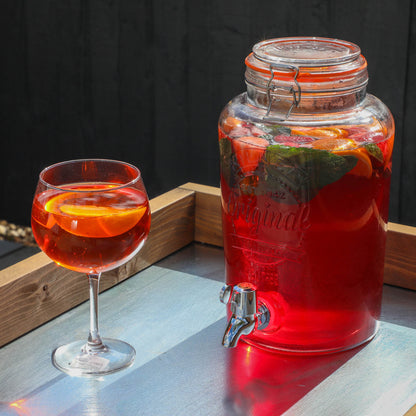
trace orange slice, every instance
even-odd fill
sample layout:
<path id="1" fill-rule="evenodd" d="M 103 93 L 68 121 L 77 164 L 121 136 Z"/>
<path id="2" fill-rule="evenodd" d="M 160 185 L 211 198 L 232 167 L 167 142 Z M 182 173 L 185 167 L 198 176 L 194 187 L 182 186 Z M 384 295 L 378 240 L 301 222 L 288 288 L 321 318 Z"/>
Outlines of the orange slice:
<path id="1" fill-rule="evenodd" d="M 354 175 L 361 176 L 368 178 L 372 176 L 372 165 L 371 160 L 367 152 L 364 148 L 360 148 L 354 140 L 343 138 L 334 139 L 330 138 L 323 138 L 325 139 L 320 139 L 313 142 L 312 147 L 318 149 L 330 151 L 335 154 L 342 156 L 353 156 L 357 158 L 357 163 L 353 169 L 349 173 Z"/>
<path id="2" fill-rule="evenodd" d="M 226 118 L 222 124 L 222 127 L 225 133 L 230 133 L 234 128 L 242 126 L 242 121 L 230 116 Z"/>
<path id="3" fill-rule="evenodd" d="M 349 173 L 354 175 L 361 176 L 368 178 L 370 178 L 372 174 L 373 169 L 372 168 L 372 164 L 369 156 L 366 150 L 362 148 L 353 150 L 337 151 L 333 153 L 343 156 L 354 156 L 358 158 L 357 164 Z"/>
<path id="4" fill-rule="evenodd" d="M 354 232 L 363 228 L 371 219 L 375 215 L 378 219 L 378 210 L 377 206 L 374 201 L 368 206 L 367 210 L 356 218 L 346 219 L 339 218 L 339 213 L 330 212 L 327 208 L 325 203 L 321 203 L 320 205 L 324 214 L 323 214 L 322 218 L 327 221 L 320 223 L 315 222 L 312 226 L 314 231 L 324 231 L 328 229 L 328 223 L 332 224 L 331 225 L 331 229 L 338 231 Z"/>
<path id="5" fill-rule="evenodd" d="M 333 152 L 333 151 L 350 150 L 357 148 L 357 144 L 354 140 L 343 138 L 325 138 L 316 140 L 312 143 L 312 147 L 318 149 L 325 150 Z"/>
<path id="6" fill-rule="evenodd" d="M 78 236 L 94 238 L 101 238 L 110 237 L 122 234 L 134 227 L 142 217 L 146 211 L 147 205 L 141 205 L 127 208 L 108 206 L 99 206 L 92 204 L 80 204 L 68 203 L 67 201 L 73 202 L 76 198 L 80 198 L 80 194 L 73 192 L 59 195 L 48 201 L 45 206 L 45 210 L 53 214 L 57 222 L 65 231 Z M 85 194 L 81 195 L 85 198 Z"/>
<path id="7" fill-rule="evenodd" d="M 307 135 L 319 138 L 326 138 L 333 139 L 345 137 L 348 135 L 348 131 L 344 129 L 337 127 L 310 128 L 310 127 L 299 127 L 291 129 L 291 134 L 296 135 Z"/>

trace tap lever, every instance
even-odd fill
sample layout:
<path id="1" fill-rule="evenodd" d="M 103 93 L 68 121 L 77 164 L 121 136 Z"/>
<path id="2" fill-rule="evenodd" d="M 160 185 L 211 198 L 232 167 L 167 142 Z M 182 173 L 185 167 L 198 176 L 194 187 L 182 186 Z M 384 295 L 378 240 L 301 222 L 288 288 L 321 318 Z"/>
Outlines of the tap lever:
<path id="1" fill-rule="evenodd" d="M 225 284 L 222 288 L 219 295 L 221 303 L 228 304 L 230 300 L 233 288 L 232 285 L 229 285 Z"/>

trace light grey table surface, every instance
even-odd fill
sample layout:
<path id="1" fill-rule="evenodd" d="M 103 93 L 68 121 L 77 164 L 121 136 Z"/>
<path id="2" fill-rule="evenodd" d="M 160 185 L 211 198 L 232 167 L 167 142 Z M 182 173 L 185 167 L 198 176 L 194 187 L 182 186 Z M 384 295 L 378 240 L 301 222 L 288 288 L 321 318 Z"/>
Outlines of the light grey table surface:
<path id="1" fill-rule="evenodd" d="M 87 302 L 0 349 L 0 415 L 61 416 L 123 416 L 127 415 L 178 416 L 196 415 L 207 416 L 272 416 L 283 415 L 332 416 L 403 415 L 416 401 L 416 292 L 385 286 L 381 327 L 375 339 L 366 345 L 348 352 L 317 357 L 308 357 L 271 354 L 242 344 L 234 350 L 225 350 L 220 343 L 225 324 L 225 307 L 217 299 L 224 277 L 223 251 L 217 248 L 193 244 L 100 295 L 100 323 L 102 335 L 128 341 L 136 348 L 137 356 L 133 367 L 95 380 L 65 376 L 52 366 L 50 356 L 53 349 L 63 343 L 87 336 L 89 315 Z"/>

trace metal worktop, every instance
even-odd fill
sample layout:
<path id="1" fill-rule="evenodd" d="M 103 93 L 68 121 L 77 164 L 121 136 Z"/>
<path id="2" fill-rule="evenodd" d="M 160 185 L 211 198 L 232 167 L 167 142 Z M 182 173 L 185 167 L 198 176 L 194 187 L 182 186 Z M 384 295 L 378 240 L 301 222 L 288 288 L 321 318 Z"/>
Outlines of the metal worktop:
<path id="1" fill-rule="evenodd" d="M 402 415 L 416 403 L 416 292 L 385 286 L 381 327 L 373 342 L 348 352 L 314 357 L 271 354 L 241 343 L 235 350 L 225 350 L 220 343 L 225 325 L 225 307 L 217 299 L 224 277 L 223 250 L 213 247 L 193 244 L 100 295 L 100 324 L 102 336 L 124 339 L 136 348 L 137 356 L 134 365 L 128 369 L 99 379 L 84 379 L 64 375 L 52 366 L 50 357 L 53 349 L 63 343 L 87 336 L 89 319 L 88 303 L 83 304 L 0 349 L 0 415 L 67 416 L 87 415 L 102 416 L 148 415 L 155 416 L 219 416 L 278 415 L 337 416 Z"/>

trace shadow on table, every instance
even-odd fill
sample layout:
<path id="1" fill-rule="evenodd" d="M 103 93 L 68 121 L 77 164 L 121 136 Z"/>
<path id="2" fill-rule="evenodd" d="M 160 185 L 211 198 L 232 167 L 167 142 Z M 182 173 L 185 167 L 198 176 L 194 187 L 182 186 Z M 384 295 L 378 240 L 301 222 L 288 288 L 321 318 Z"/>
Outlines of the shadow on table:
<path id="1" fill-rule="evenodd" d="M 271 353 L 248 345 L 241 342 L 238 348 L 229 352 L 227 366 L 227 389 L 225 402 L 226 416 L 274 416 L 281 415 L 321 382 L 328 377 L 361 350 L 362 347 L 345 352 L 320 356 L 289 355 Z"/>

